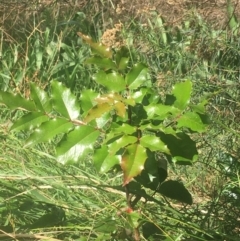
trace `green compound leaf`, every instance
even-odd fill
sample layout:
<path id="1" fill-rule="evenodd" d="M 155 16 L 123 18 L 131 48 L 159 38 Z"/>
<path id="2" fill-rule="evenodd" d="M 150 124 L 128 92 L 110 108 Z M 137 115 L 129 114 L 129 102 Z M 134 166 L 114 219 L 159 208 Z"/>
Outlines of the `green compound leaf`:
<path id="1" fill-rule="evenodd" d="M 176 132 L 177 134 L 176 130 L 171 127 L 172 126 L 165 127 L 162 123 L 158 125 L 154 125 L 151 123 L 147 123 L 149 124 L 143 125 L 140 127 L 138 128 L 143 131 L 146 130 L 157 130 L 162 132 L 166 134 L 171 134 L 176 136 Z"/>
<path id="2" fill-rule="evenodd" d="M 120 164 L 124 174 L 124 178 L 123 185 L 127 185 L 135 176 L 139 175 L 144 168 L 144 164 L 147 158 L 146 149 L 141 145 L 137 143 L 127 146 L 124 153 Z"/>
<path id="3" fill-rule="evenodd" d="M 116 152 L 122 148 L 127 146 L 127 145 L 135 143 L 137 141 L 137 137 L 125 135 L 116 140 L 112 143 L 109 146 L 109 153 L 112 155 L 114 155 Z"/>
<path id="4" fill-rule="evenodd" d="M 53 105 L 54 109 L 58 112 L 63 116 L 72 120 L 75 119 L 77 119 L 80 113 L 80 109 L 77 103 L 76 97 L 71 93 L 69 89 L 62 85 L 62 83 L 56 81 L 52 81 L 51 85 L 52 87 L 52 97 Z"/>
<path id="5" fill-rule="evenodd" d="M 192 197 L 188 190 L 185 188 L 183 184 L 177 181 L 171 180 L 170 180 L 161 184 L 161 185 L 159 188 L 158 192 L 165 196 L 176 200 L 190 205 L 193 203 Z"/>
<path id="6" fill-rule="evenodd" d="M 147 112 L 148 118 L 152 118 L 156 115 L 160 117 L 157 119 L 163 120 L 171 114 L 173 117 L 178 115 L 180 113 L 179 109 L 175 108 L 174 106 L 170 106 L 161 104 L 151 104 L 149 105 L 144 107 L 145 111 Z"/>
<path id="7" fill-rule="evenodd" d="M 162 141 L 167 145 L 172 157 L 172 161 L 176 163 L 176 164 L 191 165 L 192 163 L 193 162 L 197 160 L 198 154 L 196 146 L 196 144 L 187 134 L 180 132 L 175 135 L 160 133 L 158 134 Z"/>
<path id="8" fill-rule="evenodd" d="M 111 111 L 113 107 L 114 106 L 112 106 L 107 103 L 104 103 L 96 105 L 89 110 L 85 118 L 84 117 L 84 122 L 88 123 L 89 122 L 90 122 L 95 119 L 100 117 L 107 112 Z"/>
<path id="9" fill-rule="evenodd" d="M 121 48 L 121 49 L 117 51 L 115 56 L 116 60 L 116 63 L 118 67 L 118 70 L 125 70 L 127 68 L 129 61 L 130 57 L 129 56 L 129 49 L 128 49 L 124 46 L 122 47 Z"/>
<path id="10" fill-rule="evenodd" d="M 94 90 L 87 89 L 85 90 L 83 90 L 80 97 L 81 105 L 82 110 L 85 112 L 89 111 L 96 103 L 95 99 L 99 94 L 93 91 Z"/>
<path id="11" fill-rule="evenodd" d="M 29 111 L 36 111 L 36 107 L 33 101 L 28 100 L 24 98 L 18 94 L 13 94 L 8 92 L 0 91 L 0 103 L 2 103 L 8 107 L 9 108 L 14 110 L 15 109 L 20 108 L 18 109 L 23 109 Z"/>
<path id="12" fill-rule="evenodd" d="M 144 64 L 140 63 L 136 64 L 135 64 L 128 74 L 126 76 L 126 84 L 127 84 L 129 89 L 135 89 L 139 87 L 144 84 L 146 85 L 148 83 L 149 79 L 149 73 L 148 69 Z"/>
<path id="13" fill-rule="evenodd" d="M 179 83 L 173 86 L 173 90 L 172 92 L 176 99 L 174 103 L 174 106 L 179 109 L 183 111 L 190 102 L 190 100 L 192 89 L 192 82 L 189 80 L 187 80 L 187 81 Z"/>
<path id="14" fill-rule="evenodd" d="M 93 145 L 94 147 L 95 142 L 99 136 L 100 132 L 94 128 L 89 126 L 77 126 L 75 129 L 66 135 L 64 137 L 59 143 L 56 149 L 57 155 L 57 159 L 60 163 L 65 164 L 69 162 L 77 162 L 80 158 L 83 160 L 89 152 L 93 150 Z"/>
<path id="15" fill-rule="evenodd" d="M 125 70 L 127 67 L 129 62 L 129 58 L 125 57 L 121 58 L 119 63 L 118 64 L 118 70 Z"/>
<path id="16" fill-rule="evenodd" d="M 127 105 L 135 106 L 133 105 L 135 105 L 135 101 L 131 97 L 129 98 L 125 98 L 121 95 L 117 93 L 112 92 L 108 92 L 110 93 L 104 94 L 95 98 L 95 102 L 98 104 L 105 103 L 107 103 L 112 105 L 118 102 L 121 102 L 126 104 Z"/>
<path id="17" fill-rule="evenodd" d="M 56 118 L 49 121 L 45 122 L 38 128 L 34 130 L 34 131 L 27 140 L 25 146 L 26 147 L 37 144 L 37 143 L 49 141 L 55 137 L 56 135 L 64 133 L 69 132 L 72 127 L 73 127 L 72 123 L 67 120 L 58 118 Z"/>
<path id="18" fill-rule="evenodd" d="M 99 84 L 104 86 L 109 89 L 109 90 L 118 92 L 126 89 L 126 84 L 124 78 L 118 73 L 114 71 L 112 73 L 106 74 L 106 72 L 102 71 L 100 71 L 94 75 L 93 76 L 94 81 L 95 81 Z"/>
<path id="19" fill-rule="evenodd" d="M 136 103 L 142 103 L 143 99 L 147 94 L 148 93 L 148 89 L 143 87 L 139 90 L 135 91 L 131 93 L 131 97 L 135 100 Z"/>
<path id="20" fill-rule="evenodd" d="M 100 68 L 106 70 L 104 71 L 111 69 L 115 70 L 117 69 L 116 65 L 112 60 L 108 58 L 104 58 L 96 56 L 94 57 L 89 58 L 84 62 L 87 64 L 94 64 L 98 66 Z"/>
<path id="21" fill-rule="evenodd" d="M 111 121 L 111 113 L 109 112 L 104 113 L 101 117 L 100 117 L 96 119 L 96 122 L 97 128 L 101 128 L 100 129 L 104 127 L 105 125 Z"/>
<path id="22" fill-rule="evenodd" d="M 24 130 L 31 130 L 39 126 L 44 122 L 48 121 L 49 120 L 48 116 L 43 114 L 44 113 L 38 112 L 32 112 L 23 116 L 15 122 L 14 123 L 11 127 L 11 130 L 17 131 Z"/>
<path id="23" fill-rule="evenodd" d="M 114 134 L 122 133 L 128 135 L 132 134 L 132 133 L 136 132 L 136 127 L 134 126 L 129 125 L 125 123 L 122 124 L 122 125 L 116 128 L 113 128 L 112 132 L 116 133 Z"/>
<path id="24" fill-rule="evenodd" d="M 182 127 L 186 127 L 192 130 L 193 131 L 200 132 L 204 132 L 206 130 L 206 126 L 202 121 L 200 117 L 197 113 L 193 112 L 185 112 L 178 120 L 177 128 L 178 126 L 178 128 Z"/>
<path id="25" fill-rule="evenodd" d="M 34 83 L 30 83 L 31 97 L 35 104 L 38 110 L 39 111 L 43 112 L 48 113 L 51 111 L 52 111 L 51 103 L 49 98 L 46 92 L 41 89 Z"/>
<path id="26" fill-rule="evenodd" d="M 104 173 L 110 170 L 111 168 L 120 163 L 120 155 L 113 155 L 109 153 L 108 148 L 106 145 L 103 145 L 101 148 L 96 150 L 93 157 L 93 160 L 96 168 L 99 172 Z"/>
<path id="27" fill-rule="evenodd" d="M 160 138 L 153 135 L 145 135 L 140 139 L 140 143 L 143 147 L 147 148 L 152 151 L 159 151 L 165 153 L 170 154 L 170 152 L 166 144 L 160 140 Z"/>
<path id="28" fill-rule="evenodd" d="M 196 105 L 191 105 L 191 109 L 195 112 L 201 114 L 205 114 L 206 112 L 206 105 L 208 104 L 208 100 L 204 99 L 202 101 Z"/>

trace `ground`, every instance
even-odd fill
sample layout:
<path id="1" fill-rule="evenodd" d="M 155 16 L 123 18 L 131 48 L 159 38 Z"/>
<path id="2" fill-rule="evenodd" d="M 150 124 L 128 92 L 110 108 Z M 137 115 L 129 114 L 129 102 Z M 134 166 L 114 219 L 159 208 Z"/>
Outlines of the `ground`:
<path id="1" fill-rule="evenodd" d="M 8 1 L 2 0 L 0 2 L 0 14 L 2 17 L 0 20 L 0 25 L 4 26 L 11 18 L 12 22 L 9 26 L 13 27 L 21 22 L 23 23 L 30 15 L 40 13 L 45 9 L 54 4 L 58 4 L 62 10 L 66 11 L 67 8 L 71 9 L 75 8 L 77 12 L 90 7 L 94 15 L 99 11 L 103 11 L 105 15 L 105 24 L 124 22 L 130 19 L 137 19 L 141 20 L 146 19 L 149 12 L 156 11 L 165 19 L 167 23 L 175 24 L 177 25 L 185 19 L 191 17 L 195 18 L 198 15 L 209 22 L 210 24 L 219 28 L 224 28 L 228 22 L 227 5 L 227 0 L 151 0 L 147 1 L 143 0 L 97 0 L 84 0 L 80 1 L 72 0 L 31 0 L 33 1 L 25 0 L 20 0 L 16 2 L 12 0 Z M 236 16 L 240 17 L 240 2 L 237 0 L 231 0 Z M 107 21 L 111 16 L 112 22 Z"/>

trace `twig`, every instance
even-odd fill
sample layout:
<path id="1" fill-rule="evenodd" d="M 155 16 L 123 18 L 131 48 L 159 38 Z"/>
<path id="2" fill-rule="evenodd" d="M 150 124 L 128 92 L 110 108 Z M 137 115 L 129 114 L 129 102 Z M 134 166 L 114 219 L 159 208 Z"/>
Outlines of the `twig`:
<path id="1" fill-rule="evenodd" d="M 36 239 L 43 239 L 51 241 L 61 241 L 61 240 L 45 236 L 37 234 L 21 234 L 7 233 L 2 230 L 0 230 L 0 232 L 4 233 L 2 234 L 0 234 L 0 237 L 10 237 L 16 240 L 19 238 L 23 238 Z"/>

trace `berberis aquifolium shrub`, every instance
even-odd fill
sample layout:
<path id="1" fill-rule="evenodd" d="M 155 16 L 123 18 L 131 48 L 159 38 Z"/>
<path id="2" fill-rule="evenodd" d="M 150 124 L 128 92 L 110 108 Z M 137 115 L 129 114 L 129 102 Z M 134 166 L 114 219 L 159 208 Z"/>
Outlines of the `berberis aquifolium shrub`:
<path id="1" fill-rule="evenodd" d="M 194 133 L 200 133 L 206 130 L 207 125 L 204 121 L 206 100 L 196 104 L 190 102 L 192 90 L 192 82 L 188 80 L 180 82 L 173 86 L 171 94 L 167 94 L 165 100 L 160 96 L 151 80 L 147 66 L 142 63 L 132 64 L 128 48 L 123 47 L 118 50 L 114 51 L 99 43 L 94 42 L 82 33 L 77 34 L 91 47 L 93 54 L 85 63 L 97 66 L 96 73 L 91 77 L 101 88 L 101 93 L 88 89 L 83 90 L 79 99 L 61 83 L 56 80 L 51 81 L 51 88 L 46 91 L 41 89 L 34 83 L 30 83 L 30 99 L 26 99 L 18 94 L 0 91 L 0 102 L 12 109 L 21 109 L 25 114 L 14 122 L 11 127 L 11 131 L 23 131 L 30 134 L 25 143 L 25 148 L 40 143 L 58 139 L 59 141 L 56 145 L 56 160 L 65 165 L 83 161 L 91 156 L 97 170 L 102 173 L 115 169 L 123 171 L 123 185 L 126 191 L 127 203 L 130 223 L 134 229 L 138 230 L 141 218 L 138 211 L 134 211 L 134 207 L 141 197 L 149 197 L 143 188 L 148 188 L 165 196 L 192 205 L 192 197 L 183 184 L 174 180 L 165 180 L 167 176 L 167 163 L 176 164 L 190 165 L 197 160 L 198 155 L 196 144 L 191 137 Z M 133 201 L 130 194 L 134 194 L 136 197 Z"/>

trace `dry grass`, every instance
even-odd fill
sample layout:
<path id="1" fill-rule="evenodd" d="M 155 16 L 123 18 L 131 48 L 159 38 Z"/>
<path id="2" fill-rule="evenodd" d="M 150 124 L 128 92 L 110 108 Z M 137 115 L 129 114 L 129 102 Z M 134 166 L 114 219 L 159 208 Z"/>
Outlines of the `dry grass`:
<path id="1" fill-rule="evenodd" d="M 97 13 L 102 12 L 104 25 L 107 28 L 109 24 L 117 24 L 121 21 L 123 23 L 132 19 L 137 19 L 141 21 L 146 21 L 151 11 L 156 11 L 170 24 L 176 24 L 181 23 L 183 19 L 198 15 L 211 24 L 216 27 L 224 28 L 228 22 L 227 9 L 226 11 L 227 0 L 167 0 L 152 0 L 148 1 L 142 0 L 134 0 L 130 1 L 126 0 L 107 0 L 103 1 L 87 0 L 76 1 L 72 0 L 33 0 L 29 1 L 23 0 L 19 1 L 11 0 L 10 1 L 2 0 L 0 2 L 0 23 L 1 29 L 8 33 L 13 31 L 21 26 L 25 26 L 27 20 L 31 21 L 33 16 L 38 17 L 42 12 L 50 7 L 54 7 L 59 13 L 70 10 L 74 12 L 80 11 L 88 9 L 91 16 L 95 15 Z M 240 17 L 240 4 L 238 0 L 232 0 L 236 16 Z"/>
<path id="2" fill-rule="evenodd" d="M 114 10 L 111 14 L 113 19 L 117 22 L 122 20 L 123 22 L 127 19 L 132 18 L 146 19 L 151 11 L 156 11 L 170 24 L 176 24 L 181 23 L 184 18 L 198 14 L 205 20 L 211 24 L 218 27 L 222 28 L 226 26 L 228 22 L 227 10 L 227 0 L 214 0 L 216 1 L 208 0 L 156 0 L 145 1 L 143 0 L 134 0 L 130 1 L 126 0 L 113 0 Z M 232 0 L 232 3 L 234 6 L 236 16 L 240 17 L 240 4 L 238 0 Z"/>
<path id="3" fill-rule="evenodd" d="M 228 18 L 226 10 L 226 4 L 227 0 L 191 0 L 131 0 L 133 1 L 125 0 L 91 0 L 73 1 L 73 0 L 31 1 L 23 0 L 16 3 L 12 0 L 6 1 L 0 1 L 0 32 L 2 30 L 5 41 L 15 41 L 17 44 L 19 40 L 18 33 L 27 26 L 32 26 L 34 19 L 41 20 L 41 16 L 43 12 L 52 10 L 52 18 L 58 21 L 57 16 L 63 16 L 65 11 L 73 14 L 79 11 L 85 11 L 89 18 L 97 13 L 100 13 L 104 29 L 101 41 L 106 45 L 113 47 L 118 47 L 122 44 L 120 35 L 124 24 L 132 20 L 135 20 L 143 24 L 150 18 L 150 12 L 155 11 L 166 20 L 167 24 L 176 26 L 186 20 L 193 20 L 198 14 L 214 27 L 225 28 L 228 22 Z M 189 173 L 193 173 L 182 181 L 189 184 L 189 189 L 193 195 L 194 199 L 194 205 L 191 213 L 202 218 L 202 224 L 206 223 L 205 217 L 212 215 L 210 212 L 212 209 L 211 202 L 217 199 L 222 191 L 231 181 L 224 179 L 225 175 L 220 175 L 220 172 L 214 168 L 214 164 L 215 160 L 210 159 L 215 155 L 213 153 L 205 162 L 206 167 L 204 171 L 196 172 L 196 167 L 189 167 Z M 234 219 L 237 220 L 237 211 L 233 209 L 234 207 L 229 208 L 227 200 L 220 200 L 214 207 L 217 214 L 218 209 L 222 212 L 218 219 L 219 222 L 225 219 L 231 221 L 234 225 Z M 165 96 L 164 90 L 166 84 L 171 85 L 170 79 L 175 78 L 174 73 L 169 71 L 165 73 L 161 72 L 156 76 L 158 88 L 162 87 L 161 95 Z M 225 145 L 225 139 L 221 143 L 217 142 L 215 146 L 208 150 L 205 143 L 201 155 L 202 157 L 204 153 L 210 153 L 217 149 L 221 145 Z M 240 4 L 238 0 L 232 0 L 235 7 L 235 14 L 240 17 Z M 215 112 L 217 116 L 226 116 L 226 112 L 225 105 L 222 110 L 217 106 Z M 217 86 L 223 85 L 222 80 L 212 78 L 208 81 Z M 239 108 L 234 112 L 230 112 L 230 115 L 234 115 L 232 119 L 239 118 Z M 188 207 L 179 206 L 179 210 L 184 210 L 183 213 L 190 212 Z M 194 45 L 189 51 L 195 53 L 196 49 Z M 178 178 L 179 175 L 174 176 L 174 173 L 170 173 L 172 178 Z M 199 58 L 202 58 L 202 52 L 198 52 Z M 210 210 L 208 214 L 204 214 L 205 210 Z M 227 153 L 233 150 L 223 150 Z M 237 153 L 231 155 L 238 157 Z M 114 192 L 111 190 L 106 190 L 110 193 Z M 1 128 L 7 128 L 6 124 Z M 221 138 L 218 135 L 217 141 Z M 64 20 L 59 17 L 59 21 Z M 228 214 L 232 218 L 227 218 Z M 196 45 L 200 43 L 196 42 Z"/>

